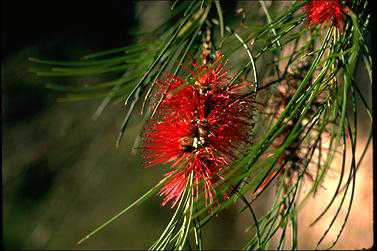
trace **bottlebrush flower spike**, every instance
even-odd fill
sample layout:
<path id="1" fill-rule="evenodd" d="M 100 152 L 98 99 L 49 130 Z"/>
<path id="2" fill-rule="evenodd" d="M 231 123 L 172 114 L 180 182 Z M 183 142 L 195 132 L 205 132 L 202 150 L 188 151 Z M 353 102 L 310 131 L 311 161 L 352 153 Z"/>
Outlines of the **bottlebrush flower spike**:
<path id="1" fill-rule="evenodd" d="M 190 174 L 193 173 L 196 198 L 199 193 L 199 186 L 202 181 L 206 204 L 211 204 L 218 197 L 212 185 L 224 179 L 222 170 L 243 154 L 250 146 L 250 134 L 253 126 L 252 113 L 254 98 L 253 83 L 241 81 L 239 83 L 231 85 L 223 64 L 216 62 L 217 66 L 211 65 L 207 68 L 203 66 L 198 67 L 194 65 L 194 69 L 189 71 L 194 84 L 189 84 L 177 76 L 169 75 L 166 81 L 159 80 L 157 84 L 157 97 L 164 97 L 157 110 L 153 119 L 148 122 L 144 129 L 143 136 L 143 154 L 146 168 L 160 164 L 171 164 L 172 171 L 167 173 L 166 176 L 181 168 L 165 185 L 159 194 L 165 197 L 162 203 L 163 207 L 168 201 L 173 200 L 172 207 L 176 205 L 183 192 Z"/>
<path id="2" fill-rule="evenodd" d="M 266 178 L 255 192 L 255 196 L 262 192 L 273 178 L 277 178 L 286 185 L 291 186 L 303 173 L 306 180 L 313 183 L 318 171 L 318 164 L 323 165 L 313 160 L 324 159 L 321 155 L 324 156 L 328 154 L 328 150 L 323 144 L 329 141 L 331 129 L 326 127 L 321 129 L 321 135 L 316 127 L 313 127 L 310 132 L 305 130 L 303 134 L 305 139 L 300 135 L 284 151 L 277 160 L 276 167 Z M 286 78 L 277 87 L 277 92 L 271 93 L 268 97 L 264 111 L 268 115 L 273 115 L 277 119 L 279 118 L 291 100 L 298 88 L 298 79 L 295 78 L 295 75 L 288 74 Z M 305 119 L 301 121 L 302 126 L 312 119 L 312 115 L 325 103 L 328 96 L 328 90 L 324 90 L 313 102 Z M 271 145 L 274 150 L 277 150 L 285 141 L 288 135 L 292 130 L 295 125 L 291 121 L 287 121 L 287 126 L 280 134 Z M 306 163 L 309 153 L 314 148 L 313 156 L 310 160 L 310 163 Z M 316 142 L 318 135 L 321 138 L 320 145 Z M 309 132 L 311 137 L 306 136 Z M 266 156 L 271 156 L 271 153 Z"/>
<path id="3" fill-rule="evenodd" d="M 339 0 L 314 0 L 309 3 L 305 5 L 305 10 L 307 14 L 308 18 L 308 22 L 309 26 L 316 24 L 321 24 L 323 25 L 332 20 L 334 25 L 340 29 L 340 31 L 343 31 L 342 16 L 342 11 L 347 13 L 347 7 L 337 1 Z"/>

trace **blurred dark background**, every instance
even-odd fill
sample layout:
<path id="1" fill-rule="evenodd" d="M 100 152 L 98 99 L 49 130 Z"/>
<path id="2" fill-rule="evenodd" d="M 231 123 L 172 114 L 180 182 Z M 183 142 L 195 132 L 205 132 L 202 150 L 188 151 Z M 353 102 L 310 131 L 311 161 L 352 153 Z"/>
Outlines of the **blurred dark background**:
<path id="1" fill-rule="evenodd" d="M 28 57 L 56 60 L 77 60 L 85 54 L 124 46 L 135 41 L 132 32 L 157 26 L 168 14 L 170 2 L 150 2 L 116 1 L 106 2 L 80 1 L 59 2 L 33 1 L 2 1 L 1 72 L 2 144 L 3 222 L 3 245 L 9 249 L 144 249 L 150 246 L 159 236 L 168 223 L 173 210 L 160 207 L 161 198 L 155 197 L 130 212 L 85 243 L 77 247 L 76 242 L 86 234 L 130 204 L 158 182 L 165 171 L 158 168 L 144 170 L 138 152 L 131 153 L 133 143 L 141 127 L 137 119 L 131 119 L 126 136 L 118 150 L 114 145 L 120 125 L 126 111 L 122 104 L 115 104 L 109 107 L 96 122 L 91 117 L 102 100 L 66 103 L 56 102 L 56 98 L 63 94 L 45 88 L 45 83 L 57 80 L 37 76 L 27 70 L 33 65 L 28 61 Z M 207 248 L 235 248 L 242 242 L 237 232 L 239 227 L 235 221 L 235 210 L 229 209 L 222 214 L 225 218 L 215 219 L 205 235 Z M 64 79 L 60 81 L 87 81 L 87 78 Z"/>
<path id="2" fill-rule="evenodd" d="M 129 28 L 135 25 L 134 14 L 134 3 L 130 1 L 114 1 L 108 4 L 95 3 L 91 1 L 77 1 L 69 3 L 61 3 L 38 1 L 34 2 L 26 1 L 2 1 L 2 36 L 1 40 L 2 66 L 6 66 L 17 55 L 28 49 L 31 57 L 37 55 L 54 59 L 76 60 L 82 55 L 86 53 L 120 47 L 132 42 L 132 36 L 128 35 Z M 46 107 L 47 97 L 43 92 L 47 91 L 42 84 L 40 89 L 31 86 L 18 78 L 17 84 L 6 84 L 2 90 L 5 96 L 12 96 L 11 100 L 7 98 L 3 112 L 3 122 L 11 124 Z M 28 68 L 18 69 L 20 75 L 26 74 Z M 23 88 L 19 89 L 18 84 L 21 84 Z M 23 109 L 26 105 L 29 109 Z"/>
<path id="3" fill-rule="evenodd" d="M 120 148 L 115 148 L 115 142 L 120 125 L 127 111 L 120 103 L 112 104 L 95 122 L 91 117 L 102 100 L 65 103 L 55 102 L 60 93 L 46 89 L 45 84 L 57 80 L 37 76 L 27 70 L 33 65 L 28 61 L 29 57 L 57 60 L 77 60 L 85 54 L 120 47 L 137 42 L 132 34 L 141 30 L 149 30 L 161 23 L 168 15 L 171 3 L 167 1 L 112 1 L 108 2 L 82 1 L 57 2 L 53 1 L 1 1 L 2 23 L 1 49 L 2 55 L 1 68 L 2 163 L 3 213 L 3 244 L 6 249 L 146 249 L 161 235 L 174 210 L 160 207 L 161 197 L 154 197 L 134 209 L 78 247 L 75 243 L 92 230 L 133 202 L 160 180 L 165 170 L 160 168 L 144 169 L 138 152 L 132 151 L 132 147 L 141 127 L 137 113 L 131 120 Z M 238 249 L 252 236 L 252 232 L 244 232 L 245 228 L 253 222 L 248 211 L 238 214 L 243 205 L 239 204 L 226 210 L 204 227 L 205 249 Z M 272 197 L 267 193 L 255 206 L 257 216 L 261 216 Z M 94 76 L 60 80 L 75 82 L 96 80 Z M 307 240 L 301 236 L 303 247 Z M 363 80 L 367 75 L 362 72 Z"/>

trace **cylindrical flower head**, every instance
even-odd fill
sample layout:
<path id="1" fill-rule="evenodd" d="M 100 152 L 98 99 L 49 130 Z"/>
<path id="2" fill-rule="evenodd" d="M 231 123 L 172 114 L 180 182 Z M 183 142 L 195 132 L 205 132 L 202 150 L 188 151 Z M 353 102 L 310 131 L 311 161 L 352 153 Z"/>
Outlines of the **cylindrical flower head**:
<path id="1" fill-rule="evenodd" d="M 148 122 L 144 129 L 143 136 L 143 154 L 146 167 L 154 166 L 161 163 L 165 164 L 169 163 L 174 171 L 168 172 L 166 176 L 181 168 L 171 180 L 167 182 L 159 193 L 164 196 L 163 205 L 172 200 L 172 208 L 178 202 L 184 190 L 189 174 L 193 172 L 194 182 L 197 197 L 199 192 L 199 184 L 203 182 L 202 186 L 207 204 L 217 200 L 217 195 L 212 186 L 217 182 L 224 179 L 222 170 L 243 154 L 250 146 L 250 134 L 253 126 L 252 117 L 252 112 L 254 97 L 253 84 L 249 82 L 241 82 L 231 85 L 223 65 L 219 64 L 216 68 L 203 69 L 205 67 L 199 67 L 190 72 L 195 83 L 191 85 L 178 77 L 170 75 L 166 81 L 159 81 L 156 86 L 160 97 L 164 95 L 164 99 L 160 103 L 153 119 Z"/>
<path id="2" fill-rule="evenodd" d="M 309 3 L 305 5 L 305 10 L 307 14 L 308 18 L 308 22 L 309 26 L 316 24 L 321 24 L 323 25 L 332 20 L 333 24 L 341 30 L 339 31 L 343 31 L 342 16 L 342 11 L 347 13 L 347 8 L 342 4 L 340 4 L 338 0 L 314 0 Z"/>

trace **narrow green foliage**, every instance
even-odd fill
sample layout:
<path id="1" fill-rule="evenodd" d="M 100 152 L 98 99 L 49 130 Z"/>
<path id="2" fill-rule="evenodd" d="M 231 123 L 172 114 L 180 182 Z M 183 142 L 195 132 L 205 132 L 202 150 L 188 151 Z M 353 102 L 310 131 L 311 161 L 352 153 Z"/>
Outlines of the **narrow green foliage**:
<path id="1" fill-rule="evenodd" d="M 92 83 L 69 84 L 49 81 L 47 88 L 67 93 L 58 101 L 73 101 L 103 98 L 93 117 L 97 119 L 111 101 L 123 100 L 127 110 L 121 126 L 115 146 L 119 146 L 134 110 L 142 102 L 140 112 L 144 121 L 153 118 L 167 94 L 167 89 L 158 101 L 152 98 L 157 82 L 168 72 L 187 81 L 182 87 L 195 86 L 195 80 L 181 65 L 197 64 L 193 60 L 200 60 L 204 50 L 203 42 L 210 33 L 211 57 L 221 52 L 225 59 L 233 58 L 230 83 L 235 85 L 239 80 L 253 82 L 255 88 L 251 93 L 255 99 L 253 118 L 255 124 L 253 144 L 244 155 L 219 173 L 224 180 L 212 185 L 218 199 L 226 194 L 227 199 L 219 200 L 219 205 L 207 204 L 204 190 L 194 197 L 195 186 L 204 184 L 204 180 L 194 185 L 194 173 L 191 172 L 174 214 L 161 236 L 151 245 L 150 250 L 171 249 L 193 249 L 202 250 L 205 242 L 203 227 L 224 209 L 239 202 L 244 206 L 240 213 L 250 212 L 250 227 L 256 231 L 243 245 L 243 250 L 266 249 L 298 249 L 299 214 L 301 209 L 324 188 L 335 159 L 340 158 L 342 163 L 334 192 L 322 211 L 315 215 L 311 225 L 316 224 L 335 207 L 335 211 L 314 248 L 318 249 L 336 223 L 340 223 L 340 229 L 328 248 L 334 247 L 340 237 L 349 218 L 355 193 L 356 174 L 366 153 L 372 137 L 372 128 L 360 157 L 356 159 L 357 145 L 360 140 L 357 121 L 358 113 L 366 111 L 372 124 L 373 120 L 371 110 L 355 75 L 358 65 L 364 65 L 371 83 L 372 80 L 372 59 L 368 44 L 370 15 L 367 0 L 346 1 L 348 10 L 343 15 L 344 28 L 342 32 L 331 22 L 307 27 L 308 17 L 304 10 L 307 1 L 284 2 L 286 9 L 277 8 L 281 3 L 273 1 L 268 8 L 266 1 L 255 2 L 260 9 L 243 12 L 243 21 L 224 18 L 229 16 L 221 1 L 209 1 L 174 1 L 171 6 L 171 15 L 160 27 L 148 34 L 138 35 L 146 41 L 106 51 L 93 53 L 82 57 L 80 61 L 61 61 L 30 58 L 32 65 L 31 72 L 44 77 L 62 77 L 101 76 L 102 80 Z M 83 242 L 136 206 L 157 193 L 166 182 L 173 177 L 173 173 L 134 202 L 79 241 Z M 254 202 L 264 196 L 269 188 L 273 189 L 274 199 L 264 212 L 256 211 Z M 247 25 L 242 24 L 250 15 L 259 22 L 249 21 Z M 301 191 L 303 185 L 310 186 L 306 194 Z M 346 212 L 345 217 L 339 220 L 342 210 Z M 192 233 L 195 243 L 190 243 L 189 237 Z M 346 157 L 351 159 L 351 165 L 347 164 Z M 185 168 L 185 162 L 177 171 Z M 180 88 L 170 95 L 179 93 Z M 351 153 L 347 155 L 347 149 L 351 149 Z"/>

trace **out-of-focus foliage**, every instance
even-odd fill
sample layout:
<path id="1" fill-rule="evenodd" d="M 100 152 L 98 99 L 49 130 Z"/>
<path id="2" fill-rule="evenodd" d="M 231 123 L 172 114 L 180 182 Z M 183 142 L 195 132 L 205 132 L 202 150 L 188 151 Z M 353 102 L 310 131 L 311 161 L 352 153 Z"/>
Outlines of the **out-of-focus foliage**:
<path id="1" fill-rule="evenodd" d="M 61 142 L 69 148 L 76 145 L 85 157 L 82 162 L 74 161 L 69 166 L 87 166 L 78 174 L 77 191 L 72 198 L 80 203 L 80 193 L 91 193 L 94 198 L 103 186 L 100 181 L 92 181 L 87 177 L 94 169 L 107 174 L 98 176 L 104 183 L 109 174 L 126 188 L 106 190 L 103 196 L 90 205 L 76 206 L 80 211 L 82 233 L 88 229 L 84 211 L 119 205 L 112 213 L 113 218 L 99 214 L 92 226 L 95 230 L 81 240 L 89 243 L 102 235 L 91 236 L 103 229 L 103 235 L 115 233 L 120 236 L 136 226 L 142 229 L 146 226 L 135 218 L 120 230 L 111 230 L 124 219 L 120 217 L 126 212 L 145 218 L 159 218 L 161 224 L 151 226 L 145 234 L 152 249 L 171 247 L 182 249 L 193 248 L 207 248 L 207 233 L 215 230 L 217 222 L 224 223 L 224 214 L 241 205 L 243 212 L 250 212 L 250 225 L 242 226 L 251 231 L 246 237 L 238 233 L 226 233 L 227 239 L 240 241 L 236 245 L 245 249 L 274 248 L 298 249 L 298 211 L 326 185 L 326 181 L 331 172 L 334 159 L 343 159 L 337 178 L 337 186 L 331 199 L 313 222 L 317 222 L 331 208 L 337 208 L 330 223 L 324 226 L 322 235 L 315 241 L 320 248 L 331 247 L 336 244 L 348 219 L 352 204 L 357 170 L 371 139 L 371 130 L 362 149 L 362 156 L 356 156 L 356 147 L 359 136 L 358 118 L 360 113 L 366 114 L 368 127 L 372 122 L 370 104 L 356 75 L 359 66 L 364 65 L 371 84 L 371 56 L 368 48 L 370 15 L 367 1 L 344 1 L 349 11 L 343 15 L 344 28 L 342 32 L 331 24 L 308 28 L 303 7 L 307 2 L 275 2 L 255 1 L 233 4 L 217 1 L 174 1 L 167 19 L 157 28 L 147 33 L 137 32 L 133 43 L 117 49 L 84 55 L 80 61 L 67 61 L 47 60 L 31 57 L 32 67 L 30 71 L 41 77 L 49 77 L 48 88 L 65 92 L 58 101 L 102 100 L 93 113 L 94 122 L 89 120 L 88 108 L 95 103 L 59 103 L 59 106 L 79 107 L 83 113 L 72 111 L 77 118 L 88 117 L 78 125 L 84 133 L 78 132 L 71 142 L 64 136 L 70 129 L 63 129 Z M 189 57 L 198 61 L 208 28 L 212 35 L 211 42 L 213 53 L 220 50 L 233 66 L 230 72 L 234 82 L 241 79 L 255 82 L 256 101 L 253 146 L 247 153 L 225 172 L 226 182 L 225 187 L 232 191 L 229 198 L 215 207 L 206 204 L 202 193 L 195 202 L 191 197 L 192 185 L 187 185 L 186 191 L 169 224 L 168 218 L 159 216 L 173 213 L 158 206 L 154 196 L 163 185 L 158 183 L 163 170 L 142 170 L 140 161 L 135 161 L 128 152 L 138 147 L 142 122 L 149 119 L 153 111 L 150 107 L 149 97 L 154 84 L 166 72 L 182 76 L 186 73 L 181 64 L 190 64 Z M 337 234 L 325 247 L 320 244 L 334 226 L 334 222 L 341 222 Z M 77 156 L 74 147 L 49 153 L 53 162 L 61 152 L 72 152 L 72 157 Z M 115 127 L 121 127 L 117 140 L 118 152 L 108 146 L 115 142 L 114 131 Z M 39 223 L 34 226 L 32 234 L 37 235 L 44 227 Z M 67 219 L 74 209 L 71 205 L 64 205 Z M 129 248 L 128 239 L 113 245 Z M 44 244 L 48 247 L 52 232 L 57 236 L 56 231 L 51 231 Z M 87 128 L 101 128 L 95 135 Z M 82 189 L 80 183 L 95 184 Z M 67 128 L 76 123 L 73 116 Z M 144 182 L 132 178 L 134 173 Z M 54 194 L 54 201 L 59 202 L 58 194 Z M 143 208 L 150 208 L 148 213 L 143 214 Z M 162 235 L 159 239 L 155 233 L 160 231 Z M 232 225 L 239 233 L 239 226 Z M 157 239 L 154 245 L 149 239 Z M 133 208 L 143 202 L 144 206 Z M 351 156 L 346 154 L 351 147 Z M 268 193 L 273 190 L 273 199 Z M 341 210 L 346 213 L 340 218 Z M 351 158 L 350 165 L 345 159 Z M 121 105 L 125 101 L 126 109 Z M 118 219 L 117 223 L 109 224 Z"/>

